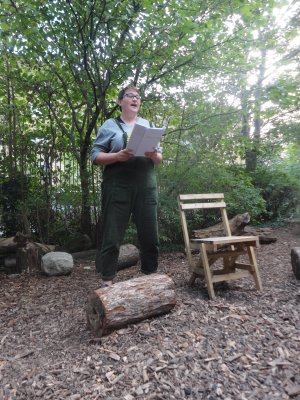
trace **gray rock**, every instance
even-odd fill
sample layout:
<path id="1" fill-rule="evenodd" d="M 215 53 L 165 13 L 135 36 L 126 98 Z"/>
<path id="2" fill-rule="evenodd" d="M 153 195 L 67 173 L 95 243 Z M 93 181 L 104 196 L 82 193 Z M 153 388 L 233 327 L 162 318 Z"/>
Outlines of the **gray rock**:
<path id="1" fill-rule="evenodd" d="M 73 258 L 71 254 L 64 252 L 50 252 L 42 257 L 41 264 L 41 268 L 42 272 L 49 276 L 63 275 L 67 275 L 71 273 L 74 266 Z"/>

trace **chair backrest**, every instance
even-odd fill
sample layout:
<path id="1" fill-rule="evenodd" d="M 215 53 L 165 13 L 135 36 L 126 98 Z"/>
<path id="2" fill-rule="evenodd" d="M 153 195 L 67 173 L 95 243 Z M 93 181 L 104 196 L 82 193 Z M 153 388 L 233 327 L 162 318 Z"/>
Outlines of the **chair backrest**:
<path id="1" fill-rule="evenodd" d="M 227 236 L 231 236 L 231 232 L 226 210 L 226 204 L 224 200 L 224 193 L 208 193 L 206 194 L 180 194 L 178 197 L 178 202 L 180 213 L 185 244 L 187 246 L 187 241 L 189 241 L 189 236 L 186 218 L 185 212 L 189 210 L 206 209 L 219 209 L 221 213 L 222 220 L 225 232 Z"/>

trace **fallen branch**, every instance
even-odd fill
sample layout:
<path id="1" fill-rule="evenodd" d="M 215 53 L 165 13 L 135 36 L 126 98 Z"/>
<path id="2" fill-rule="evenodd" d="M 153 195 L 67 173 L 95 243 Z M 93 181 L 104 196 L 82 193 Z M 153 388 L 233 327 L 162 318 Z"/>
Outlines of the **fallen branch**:
<path id="1" fill-rule="evenodd" d="M 277 238 L 269 235 L 273 235 L 273 230 L 269 228 L 255 228 L 247 226 L 250 221 L 250 216 L 249 213 L 239 214 L 229 220 L 229 224 L 232 236 L 258 236 L 260 244 L 267 244 L 276 242 Z M 193 231 L 192 234 L 194 238 L 204 238 L 213 237 L 226 236 L 223 223 L 219 223 L 210 227 Z"/>

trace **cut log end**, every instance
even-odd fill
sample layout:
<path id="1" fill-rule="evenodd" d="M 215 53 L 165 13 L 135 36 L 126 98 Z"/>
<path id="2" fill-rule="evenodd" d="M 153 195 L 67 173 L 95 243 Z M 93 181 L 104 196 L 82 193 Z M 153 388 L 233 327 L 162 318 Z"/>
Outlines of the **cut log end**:
<path id="1" fill-rule="evenodd" d="M 292 269 L 296 279 L 300 280 L 300 247 L 295 247 L 291 249 L 291 259 Z"/>
<path id="2" fill-rule="evenodd" d="M 109 333 L 114 330 L 151 317 L 169 312 L 176 305 L 176 299 L 175 286 L 173 280 L 165 274 L 151 274 L 153 275 L 144 276 L 115 284 L 111 287 L 98 289 L 89 295 L 86 311 L 87 311 L 87 323 L 89 328 L 97 338 Z"/>
<path id="3" fill-rule="evenodd" d="M 103 333 L 104 322 L 105 318 L 105 311 L 102 303 L 98 295 L 95 295 L 95 293 L 93 293 L 89 296 L 88 300 L 87 309 L 87 320 L 88 326 L 92 332 L 93 332 L 97 335 L 95 336 L 101 337 Z"/>

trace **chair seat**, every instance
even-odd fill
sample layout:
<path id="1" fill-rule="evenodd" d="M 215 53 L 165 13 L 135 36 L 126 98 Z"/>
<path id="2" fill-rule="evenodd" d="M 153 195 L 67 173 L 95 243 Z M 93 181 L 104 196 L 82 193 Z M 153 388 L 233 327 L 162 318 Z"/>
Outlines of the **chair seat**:
<path id="1" fill-rule="evenodd" d="M 247 244 L 249 246 L 259 247 L 259 237 L 257 236 L 228 236 L 226 237 L 218 237 L 200 238 L 190 239 L 191 244 L 192 243 L 204 243 L 216 245 L 234 244 L 243 243 Z"/>

